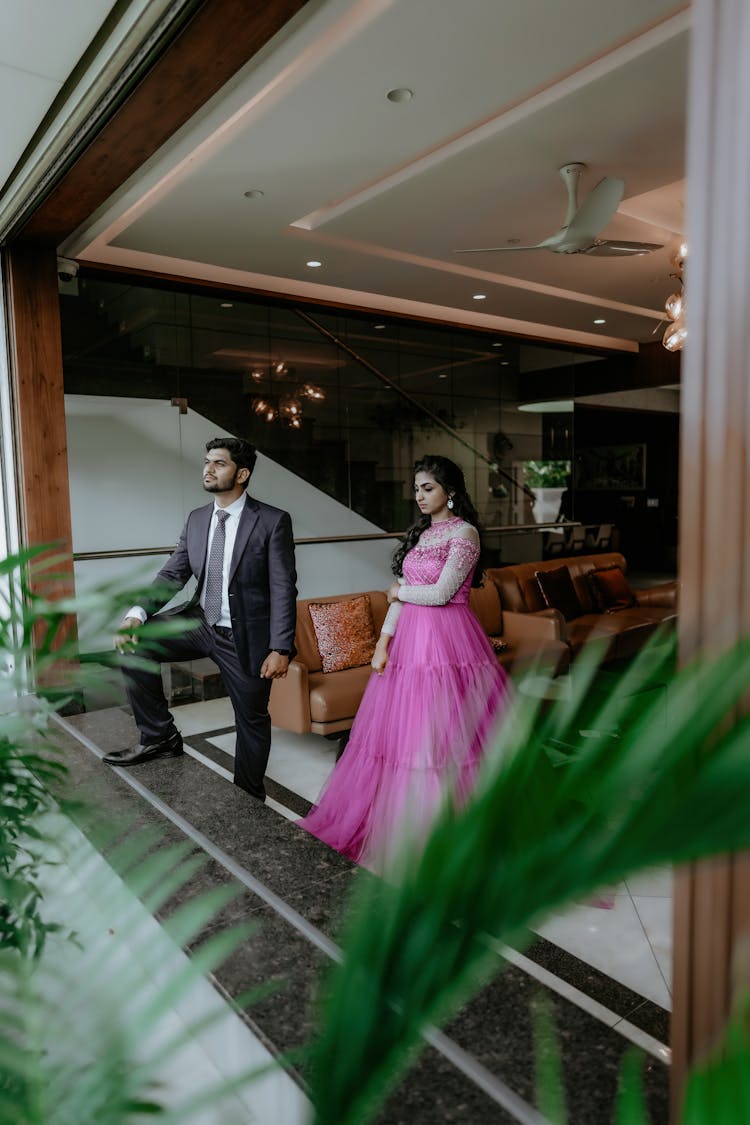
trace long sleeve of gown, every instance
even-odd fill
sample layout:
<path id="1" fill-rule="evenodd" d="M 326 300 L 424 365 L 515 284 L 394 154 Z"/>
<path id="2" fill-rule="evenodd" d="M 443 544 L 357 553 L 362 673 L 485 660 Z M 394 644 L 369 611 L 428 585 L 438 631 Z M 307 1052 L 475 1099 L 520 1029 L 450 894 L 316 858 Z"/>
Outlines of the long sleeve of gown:
<path id="1" fill-rule="evenodd" d="M 459 590 L 477 562 L 480 553 L 479 544 L 461 534 L 451 539 L 445 564 L 439 578 L 434 584 L 424 585 L 402 585 L 399 591 L 399 601 L 425 606 L 434 606 L 447 604 Z"/>
<path id="2" fill-rule="evenodd" d="M 390 604 L 387 611 L 381 631 L 381 635 L 384 634 L 391 636 L 395 635 L 398 619 L 400 615 L 402 606 L 400 601 Z"/>

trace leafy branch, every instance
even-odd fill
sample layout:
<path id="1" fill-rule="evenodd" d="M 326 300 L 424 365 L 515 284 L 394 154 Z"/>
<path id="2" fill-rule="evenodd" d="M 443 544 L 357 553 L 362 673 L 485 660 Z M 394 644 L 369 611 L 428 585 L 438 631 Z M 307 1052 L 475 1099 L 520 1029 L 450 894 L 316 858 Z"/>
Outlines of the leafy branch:
<path id="1" fill-rule="evenodd" d="M 325 979 L 321 997 L 322 1030 L 314 1046 L 314 1096 L 317 1124 L 364 1125 L 419 1051 L 424 1030 L 441 1023 L 498 970 L 497 940 L 512 945 L 549 911 L 656 864 L 684 862 L 750 845 L 750 729 L 747 718 L 725 722 L 744 694 L 750 675 L 750 641 L 712 661 L 694 664 L 673 675 L 674 648 L 661 637 L 628 668 L 612 691 L 602 698 L 595 683 L 599 654 L 589 645 L 576 664 L 570 694 L 544 710 L 519 691 L 507 715 L 472 801 L 460 810 L 446 803 L 429 838 L 387 882 L 363 881 L 353 902 L 343 936 L 344 960 Z"/>

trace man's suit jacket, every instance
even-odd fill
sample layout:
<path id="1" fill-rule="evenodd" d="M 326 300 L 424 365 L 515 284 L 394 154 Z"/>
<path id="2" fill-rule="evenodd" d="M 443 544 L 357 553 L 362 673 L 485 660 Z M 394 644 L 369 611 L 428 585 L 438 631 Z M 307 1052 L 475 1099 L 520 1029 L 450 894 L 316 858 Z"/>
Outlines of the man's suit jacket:
<path id="1" fill-rule="evenodd" d="M 288 513 L 246 495 L 245 507 L 240 516 L 229 572 L 229 604 L 235 645 L 241 665 L 249 674 L 257 676 L 270 649 L 286 649 L 293 653 L 296 621 L 296 576 L 291 519 Z M 159 585 L 166 585 L 178 592 L 193 575 L 199 581 L 191 607 L 198 606 L 204 578 L 209 530 L 214 504 L 210 503 L 190 512 L 175 550 L 154 580 Z"/>

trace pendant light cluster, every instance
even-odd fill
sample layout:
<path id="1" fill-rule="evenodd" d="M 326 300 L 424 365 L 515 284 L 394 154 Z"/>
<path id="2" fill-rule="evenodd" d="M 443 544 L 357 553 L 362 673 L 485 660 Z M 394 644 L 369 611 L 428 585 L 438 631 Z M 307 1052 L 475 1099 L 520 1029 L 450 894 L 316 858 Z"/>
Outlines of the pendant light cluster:
<path id="1" fill-rule="evenodd" d="M 670 323 L 666 327 L 662 340 L 663 346 L 672 353 L 683 349 L 687 335 L 687 330 L 685 320 L 685 303 L 683 289 L 683 273 L 688 250 L 687 244 L 684 240 L 671 260 L 676 272 L 670 276 L 674 277 L 679 283 L 679 292 L 672 293 L 667 299 L 665 306 L 666 313 Z"/>
<path id="2" fill-rule="evenodd" d="M 251 400 L 251 411 L 268 423 L 279 421 L 289 429 L 298 430 L 302 427 L 303 407 L 304 401 L 321 401 L 325 399 L 325 393 L 322 388 L 310 381 L 299 384 L 287 393 L 279 395 L 273 392 L 274 381 L 282 380 L 291 375 L 291 370 L 285 362 L 279 359 L 271 363 L 267 370 L 256 365 L 250 372 L 250 376 L 253 381 L 259 384 L 267 381 L 272 391 L 268 394 L 259 394 Z"/>

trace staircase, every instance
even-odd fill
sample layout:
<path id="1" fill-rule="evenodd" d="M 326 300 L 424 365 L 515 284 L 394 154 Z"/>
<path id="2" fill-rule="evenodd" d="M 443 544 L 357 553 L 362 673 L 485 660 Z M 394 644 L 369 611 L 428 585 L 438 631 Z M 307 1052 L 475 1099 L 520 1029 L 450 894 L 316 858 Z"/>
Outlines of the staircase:
<path id="1" fill-rule="evenodd" d="M 139 326 L 132 333 L 106 305 L 98 305 L 85 289 L 79 296 L 63 295 L 61 300 L 66 391 L 70 393 L 161 399 L 184 398 L 191 409 L 216 423 L 218 432 L 226 432 L 253 442 L 268 457 L 377 526 L 387 530 L 401 530 L 413 520 L 413 504 L 405 496 L 405 482 L 401 479 L 381 479 L 379 461 L 352 456 L 349 438 L 317 435 L 315 418 L 303 418 L 301 430 L 288 430 L 277 423 L 269 424 L 253 414 L 250 403 L 255 393 L 246 391 L 240 371 L 190 367 L 160 362 L 160 348 L 149 340 L 148 327 Z M 119 378 L 113 388 L 113 374 Z M 373 421 L 372 430 L 380 429 Z"/>

